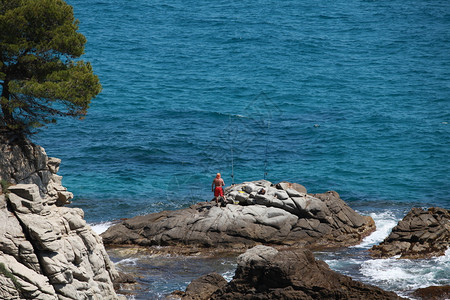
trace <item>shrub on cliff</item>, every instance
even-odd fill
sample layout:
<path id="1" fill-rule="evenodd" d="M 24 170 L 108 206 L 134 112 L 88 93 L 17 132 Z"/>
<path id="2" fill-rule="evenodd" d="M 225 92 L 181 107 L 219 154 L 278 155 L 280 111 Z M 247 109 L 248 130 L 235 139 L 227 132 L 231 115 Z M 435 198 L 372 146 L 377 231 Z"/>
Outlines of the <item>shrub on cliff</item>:
<path id="1" fill-rule="evenodd" d="M 102 90 L 98 77 L 94 74 L 90 63 L 78 59 L 83 54 L 86 41 L 84 36 L 78 32 L 78 21 L 74 17 L 72 7 L 61 0 L 2 0 L 0 4 L 0 88 L 1 94 L 0 129 L 12 130 L 26 133 L 30 133 L 36 128 L 55 121 L 55 116 L 64 116 L 83 117 L 86 113 L 91 100 Z"/>

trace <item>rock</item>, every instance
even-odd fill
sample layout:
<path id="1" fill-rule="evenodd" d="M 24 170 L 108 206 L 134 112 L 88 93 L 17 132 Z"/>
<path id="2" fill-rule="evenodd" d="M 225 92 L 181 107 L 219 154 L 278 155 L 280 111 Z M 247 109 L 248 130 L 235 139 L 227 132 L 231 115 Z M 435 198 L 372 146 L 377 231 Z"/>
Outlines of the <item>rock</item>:
<path id="1" fill-rule="evenodd" d="M 0 213 L 7 226 L 1 226 L 0 249 L 0 263 L 4 264 L 7 270 L 17 277 L 21 287 L 20 293 L 29 298 L 38 299 L 77 299 L 88 298 L 95 295 L 104 299 L 119 299 L 113 288 L 113 281 L 118 275 L 113 264 L 109 259 L 100 238 L 83 219 L 82 209 L 62 207 L 52 205 L 43 205 L 44 200 L 40 196 L 37 185 L 18 184 L 9 189 L 9 194 L 0 196 Z M 38 206 L 40 209 L 31 209 Z M 8 200 L 11 205 L 7 205 Z"/>
<path id="2" fill-rule="evenodd" d="M 432 286 L 424 288 L 417 289 L 412 295 L 422 300 L 445 300 L 450 299 L 450 285 L 447 285 L 443 286 Z"/>
<path id="3" fill-rule="evenodd" d="M 411 259 L 422 258 L 427 258 L 444 255 L 450 244 L 450 210 L 434 207 L 427 210 L 419 208 L 412 208 L 410 212 L 403 218 L 384 241 L 378 245 L 373 246 L 370 250 L 372 256 L 382 258 L 400 255 L 400 258 L 407 258 Z"/>
<path id="4" fill-rule="evenodd" d="M 183 300 L 197 300 L 208 299 L 214 292 L 223 287 L 227 284 L 227 281 L 220 275 L 216 273 L 212 273 L 200 277 L 192 281 L 187 287 L 185 292 L 180 295 Z"/>
<path id="5" fill-rule="evenodd" d="M 209 295 L 205 295 L 196 299 L 200 300 L 205 299 L 258 299 L 262 300 L 269 299 L 360 299 L 374 300 L 402 299 L 392 292 L 383 291 L 382 289 L 355 281 L 348 277 L 331 270 L 326 263 L 315 259 L 313 254 L 309 250 L 303 249 L 284 251 L 278 251 L 268 246 L 256 246 L 238 257 L 238 266 L 233 280 Z"/>
<path id="6" fill-rule="evenodd" d="M 255 267 L 257 266 L 261 266 L 266 264 L 274 257 L 280 252 L 274 248 L 262 245 L 258 245 L 246 251 L 244 255 L 240 255 L 237 259 L 238 266 L 244 267 L 247 265 Z"/>
<path id="7" fill-rule="evenodd" d="M 9 299 L 11 300 L 20 299 L 20 296 L 18 291 L 12 280 L 4 275 L 0 272 L 0 299 Z"/>
<path id="8" fill-rule="evenodd" d="M 262 180 L 235 185 L 226 189 L 226 197 L 233 202 L 237 200 L 243 205 L 236 205 L 230 204 L 225 207 L 219 207 L 203 202 L 182 210 L 161 212 L 144 216 L 137 216 L 110 227 L 102 236 L 104 244 L 128 244 L 144 246 L 180 246 L 209 248 L 213 247 L 219 249 L 225 248 L 244 249 L 260 244 L 303 246 L 311 248 L 339 247 L 353 245 L 358 243 L 375 229 L 374 221 L 370 218 L 359 215 L 340 199 L 336 192 L 329 192 L 324 194 L 308 195 L 289 188 L 285 190 L 277 189 L 268 181 Z"/>
<path id="9" fill-rule="evenodd" d="M 128 274 L 118 271 L 118 275 L 113 281 L 115 290 L 131 290 L 135 289 L 135 286 L 137 286 L 137 282 L 135 278 L 132 275 Z"/>
<path id="10" fill-rule="evenodd" d="M 61 184 L 61 176 L 56 175 L 61 160 L 47 157 L 43 148 L 22 139 L 16 140 L 0 135 L 0 179 L 12 184 L 0 194 L 0 256 L 0 299 L 121 299 L 114 291 L 113 281 L 118 277 L 118 273 L 109 258 L 100 237 L 85 223 L 83 210 L 77 208 L 62 207 L 73 197 Z"/>
<path id="11" fill-rule="evenodd" d="M 12 256 L 4 254 L 5 255 L 0 255 L 0 263 L 4 266 L 8 273 L 12 274 L 11 278 L 15 278 L 16 282 L 17 282 L 19 287 L 15 286 L 16 290 L 23 298 L 30 299 L 58 299 L 53 286 L 49 284 L 49 279 L 45 276 L 40 273 L 42 272 L 37 272 L 28 268 L 19 261 L 18 261 Z"/>
<path id="12" fill-rule="evenodd" d="M 307 189 L 304 186 L 297 183 L 292 183 L 284 181 L 275 185 L 277 189 L 280 189 L 288 191 L 289 190 L 294 190 L 300 193 L 305 194 L 307 193 Z"/>
<path id="13" fill-rule="evenodd" d="M 61 177 L 56 174 L 58 171 L 61 160 L 56 158 L 49 158 L 43 148 L 30 142 L 22 137 L 14 136 L 8 137 L 4 135 L 0 134 L 0 179 L 11 184 L 34 184 L 38 186 L 39 192 L 45 203 L 54 204 L 61 206 L 69 203 L 73 196 L 61 183 Z"/>

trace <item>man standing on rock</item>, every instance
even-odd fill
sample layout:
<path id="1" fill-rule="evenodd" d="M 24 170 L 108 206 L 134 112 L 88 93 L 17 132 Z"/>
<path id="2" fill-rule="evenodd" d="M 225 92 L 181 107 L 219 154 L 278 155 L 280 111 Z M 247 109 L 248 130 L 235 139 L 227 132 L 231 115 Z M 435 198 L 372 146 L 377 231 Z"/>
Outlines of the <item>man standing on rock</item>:
<path id="1" fill-rule="evenodd" d="M 221 177 L 221 173 L 217 173 L 212 183 L 212 190 L 214 193 L 214 198 L 216 202 L 217 205 L 220 205 L 219 204 L 218 200 L 219 196 L 223 197 L 225 201 L 225 199 L 224 192 L 222 186 L 225 186 L 225 182 L 224 181 Z"/>

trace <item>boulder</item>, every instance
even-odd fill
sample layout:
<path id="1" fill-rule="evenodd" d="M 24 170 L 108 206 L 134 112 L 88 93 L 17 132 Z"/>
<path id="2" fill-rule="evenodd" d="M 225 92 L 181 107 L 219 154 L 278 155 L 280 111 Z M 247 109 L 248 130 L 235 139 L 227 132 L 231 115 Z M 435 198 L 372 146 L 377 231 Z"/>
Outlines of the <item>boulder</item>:
<path id="1" fill-rule="evenodd" d="M 187 287 L 185 292 L 180 293 L 181 299 L 184 300 L 197 300 L 208 299 L 214 292 L 223 287 L 227 284 L 227 281 L 220 275 L 216 273 L 212 273 L 210 274 L 204 275 L 192 281 Z"/>
<path id="2" fill-rule="evenodd" d="M 302 185 L 297 183 L 292 183 L 285 181 L 284 181 L 275 185 L 277 189 L 282 189 L 287 191 L 288 190 L 292 190 L 305 194 L 307 193 L 307 189 Z"/>
<path id="3" fill-rule="evenodd" d="M 450 299 L 450 285 L 446 285 L 444 286 L 432 286 L 424 288 L 417 289 L 413 294 L 414 297 L 419 299 L 422 300 L 446 300 Z"/>
<path id="4" fill-rule="evenodd" d="M 209 295 L 205 295 L 196 299 L 200 300 L 205 299 L 258 299 L 262 300 L 269 299 L 362 299 L 372 300 L 403 299 L 392 292 L 388 292 L 373 286 L 361 283 L 331 270 L 326 263 L 315 259 L 313 253 L 306 249 L 300 249 L 285 251 L 279 251 L 270 247 L 260 245 L 248 250 L 238 257 L 238 266 L 233 280 Z"/>
<path id="5" fill-rule="evenodd" d="M 45 204 L 56 204 L 59 206 L 69 204 L 74 195 L 61 184 L 62 176 L 57 175 L 61 161 L 60 159 L 48 157 L 45 151 L 41 146 L 37 145 L 22 137 L 16 136 L 7 136 L 0 133 L 0 179 L 10 184 L 35 184 Z"/>
<path id="6" fill-rule="evenodd" d="M 202 202 L 185 209 L 173 211 L 167 211 L 131 218 L 112 226 L 101 235 L 104 243 L 112 245 L 127 244 L 145 246 L 176 246 L 197 247 L 221 249 L 225 248 L 242 249 L 252 247 L 259 244 L 302 246 L 316 249 L 330 247 L 339 247 L 353 245 L 358 243 L 375 229 L 374 221 L 369 217 L 361 216 L 353 210 L 342 200 L 336 192 L 330 192 L 314 195 L 303 194 L 289 187 L 285 190 L 277 188 L 268 181 L 262 181 L 246 182 L 226 189 L 226 199 L 232 203 L 240 202 L 241 205 L 229 204 L 224 207 L 218 207 L 210 203 Z"/>
<path id="7" fill-rule="evenodd" d="M 372 256 L 382 258 L 390 257 L 400 255 L 400 258 L 416 259 L 417 258 L 427 258 L 444 255 L 450 244 L 450 210 L 434 207 L 427 210 L 419 208 L 412 208 L 410 212 L 393 228 L 391 233 L 383 242 L 378 245 L 374 245 L 370 250 Z"/>

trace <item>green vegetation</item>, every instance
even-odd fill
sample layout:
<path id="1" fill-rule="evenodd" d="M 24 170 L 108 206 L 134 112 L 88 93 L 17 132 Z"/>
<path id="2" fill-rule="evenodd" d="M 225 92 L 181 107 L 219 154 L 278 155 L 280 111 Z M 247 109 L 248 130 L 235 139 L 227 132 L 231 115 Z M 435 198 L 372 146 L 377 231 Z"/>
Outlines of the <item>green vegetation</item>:
<path id="1" fill-rule="evenodd" d="M 4 264 L 2 263 L 0 263 L 0 274 L 2 274 L 6 277 L 10 279 L 13 283 L 16 289 L 19 293 L 20 295 L 21 291 L 21 287 L 22 288 L 20 284 L 17 280 L 15 276 L 8 270 L 6 268 Z"/>
<path id="2" fill-rule="evenodd" d="M 82 118 L 86 113 L 91 100 L 100 93 L 101 87 L 98 77 L 94 74 L 90 64 L 78 59 L 84 53 L 85 37 L 77 31 L 79 22 L 74 17 L 72 7 L 61 0 L 0 0 L 0 89 L 1 93 L 0 130 L 17 131 L 23 133 L 31 133 L 37 128 L 49 123 L 56 122 L 55 116 L 69 116 Z"/>
<path id="3" fill-rule="evenodd" d="M 11 184 L 5 180 L 0 180 L 0 184 L 1 188 L 0 193 L 1 194 L 3 193 L 4 194 L 8 193 L 8 189 Z"/>

